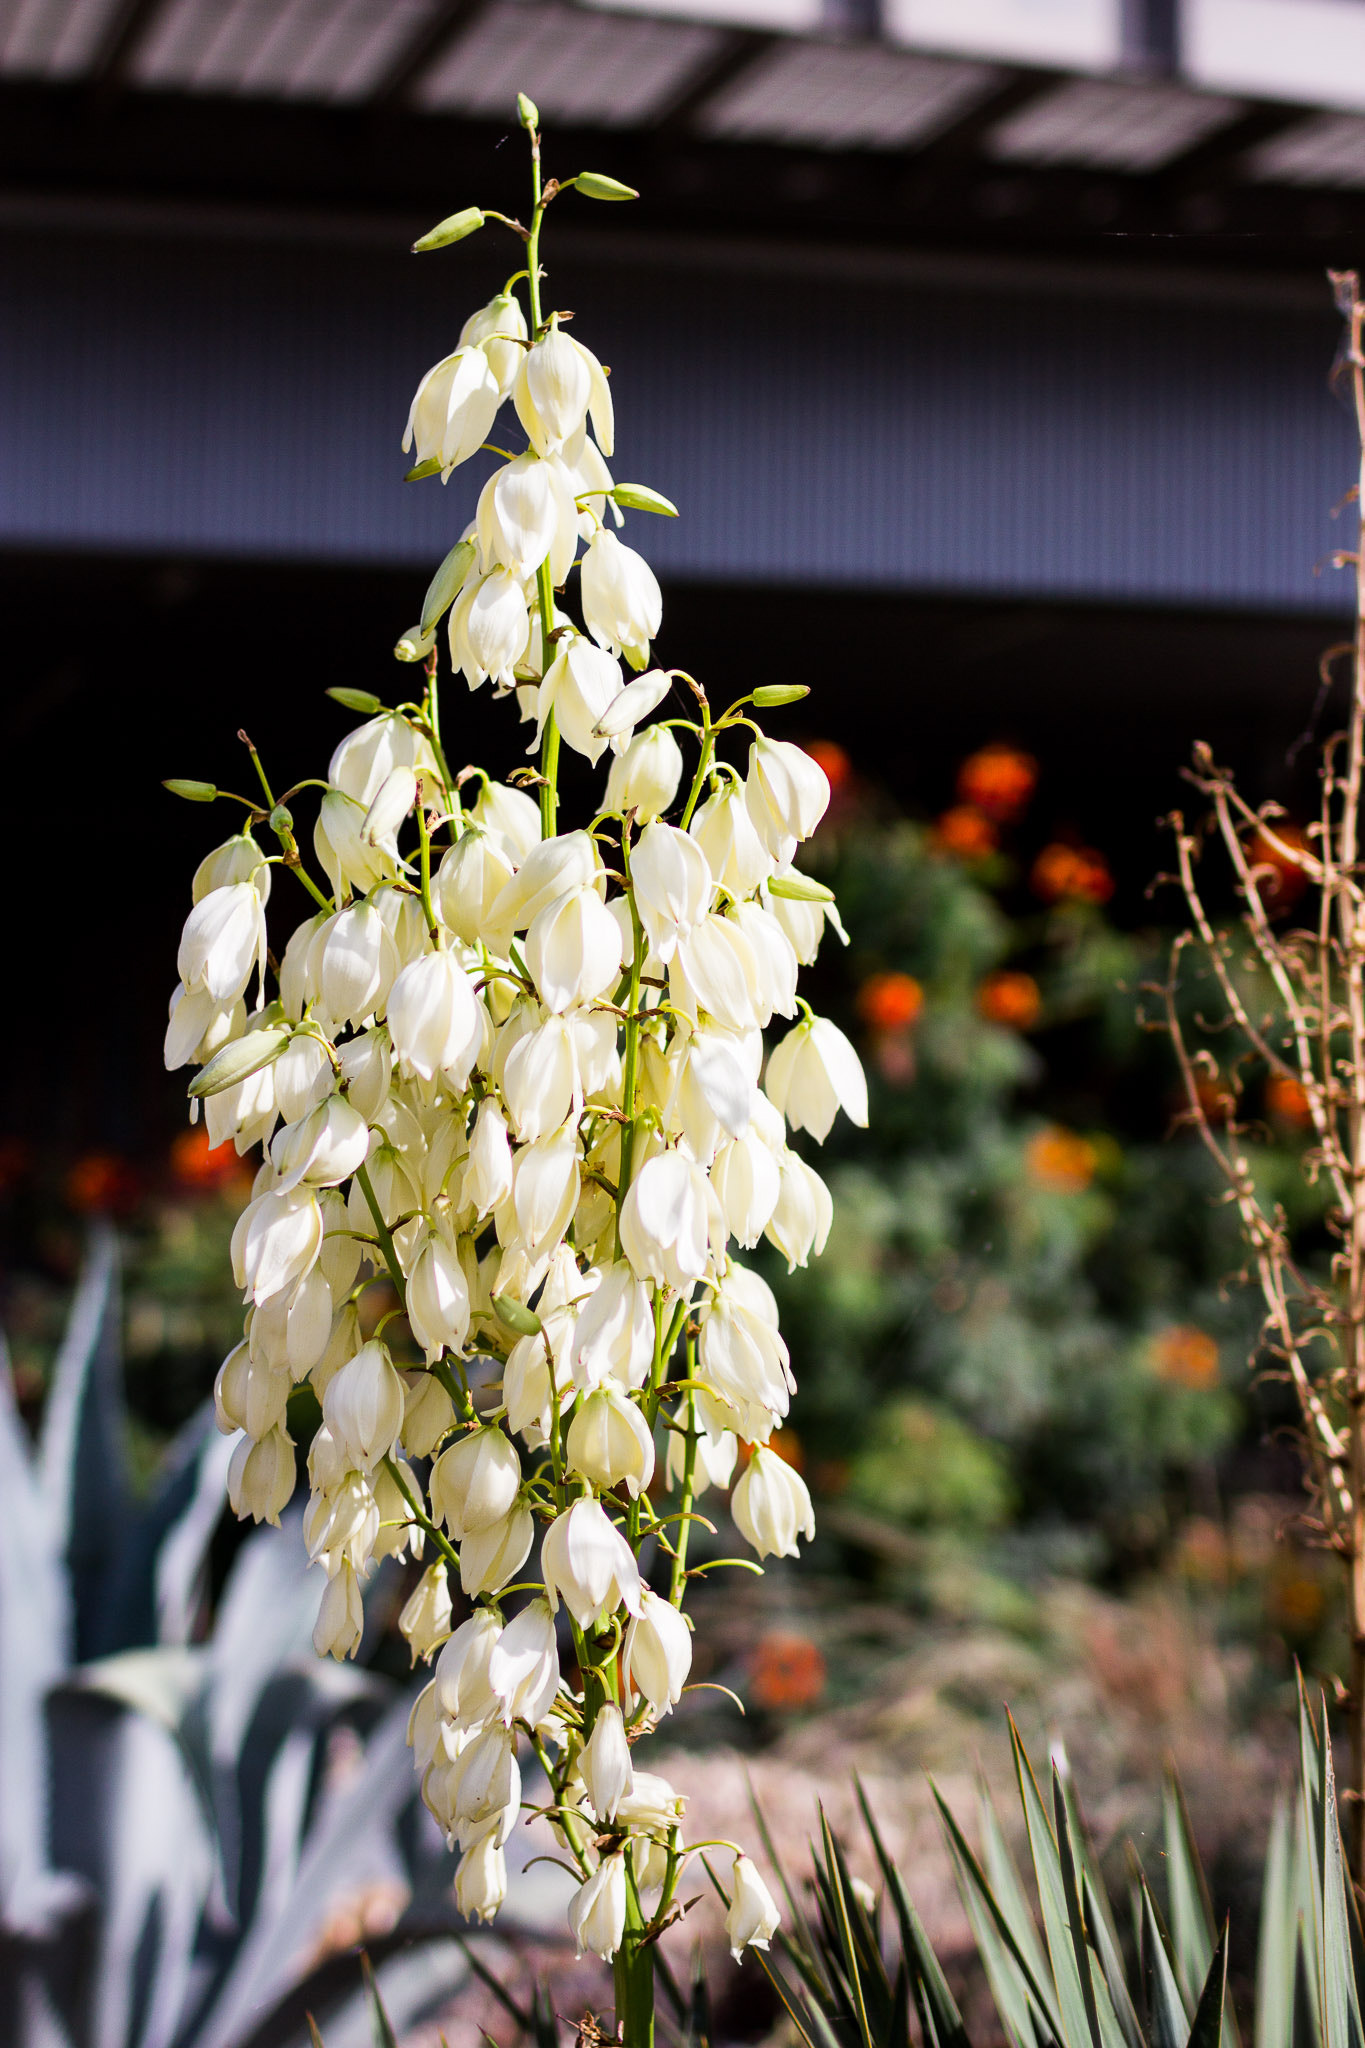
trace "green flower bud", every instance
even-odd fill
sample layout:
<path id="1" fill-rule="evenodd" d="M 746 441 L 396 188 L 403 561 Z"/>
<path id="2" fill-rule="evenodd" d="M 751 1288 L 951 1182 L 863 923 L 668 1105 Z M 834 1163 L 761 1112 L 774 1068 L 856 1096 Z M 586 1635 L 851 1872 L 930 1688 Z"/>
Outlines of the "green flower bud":
<path id="1" fill-rule="evenodd" d="M 482 227 L 485 217 L 481 209 L 469 207 L 445 218 L 412 245 L 412 253 L 425 253 L 460 241 Z"/>
<path id="2" fill-rule="evenodd" d="M 432 578 L 423 602 L 420 632 L 424 635 L 432 633 L 464 583 L 476 551 L 473 540 L 465 540 L 456 544 L 445 557 Z"/>
<path id="3" fill-rule="evenodd" d="M 678 509 L 667 497 L 647 486 L 630 483 L 617 483 L 610 494 L 622 509 L 646 511 L 664 516 L 678 517 Z"/>
<path id="4" fill-rule="evenodd" d="M 291 1035 L 288 1026 L 276 1025 L 269 1028 L 252 1031 L 226 1045 L 209 1060 L 189 1085 L 188 1093 L 194 1100 L 211 1096 L 237 1085 L 276 1060 L 285 1049 Z"/>
<path id="5" fill-rule="evenodd" d="M 638 191 L 607 175 L 593 172 L 584 172 L 570 182 L 585 196 L 598 201 L 628 201 L 639 197 Z"/>
<path id="6" fill-rule="evenodd" d="M 216 786 L 210 783 L 195 780 L 176 778 L 168 778 L 163 781 L 163 785 L 170 793 L 189 801 L 205 803 L 214 801 L 218 794 Z"/>
<path id="7" fill-rule="evenodd" d="M 808 877 L 793 872 L 785 875 L 774 875 L 768 882 L 769 893 L 773 896 L 801 902 L 822 903 L 832 903 L 835 899 L 831 889 Z"/>
<path id="8" fill-rule="evenodd" d="M 270 815 L 269 822 L 270 828 L 279 836 L 292 834 L 293 826 L 292 814 L 284 804 L 280 803 L 275 806 Z"/>
<path id="9" fill-rule="evenodd" d="M 345 708 L 366 716 L 376 715 L 384 709 L 380 700 L 372 693 L 342 686 L 328 688 L 326 694 Z"/>
<path id="10" fill-rule="evenodd" d="M 528 95 L 519 92 L 517 98 L 517 112 L 520 125 L 529 131 L 539 127 L 539 112 L 535 102 Z"/>
<path id="11" fill-rule="evenodd" d="M 412 663 L 423 661 L 432 650 L 435 636 L 434 626 L 430 631 L 425 631 L 420 623 L 406 630 L 394 647 L 394 657 L 401 662 Z"/>
<path id="12" fill-rule="evenodd" d="M 752 702 L 755 708 L 768 709 L 797 702 L 810 694 L 808 686 L 791 684 L 761 686 L 752 693 Z"/>
<path id="13" fill-rule="evenodd" d="M 508 1329 L 519 1336 L 536 1335 L 542 1328 L 541 1320 L 535 1312 L 509 1295 L 495 1295 L 491 1301 L 497 1319 Z"/>
<path id="14" fill-rule="evenodd" d="M 418 481 L 440 473 L 442 465 L 439 456 L 431 456 L 418 463 L 405 474 L 404 482 Z"/>

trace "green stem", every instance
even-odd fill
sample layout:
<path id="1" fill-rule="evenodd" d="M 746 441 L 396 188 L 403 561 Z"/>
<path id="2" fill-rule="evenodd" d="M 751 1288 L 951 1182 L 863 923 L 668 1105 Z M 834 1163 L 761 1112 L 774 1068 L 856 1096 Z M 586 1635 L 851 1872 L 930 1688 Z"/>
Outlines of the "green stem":
<path id="1" fill-rule="evenodd" d="M 430 840 L 423 793 L 419 790 L 417 807 L 420 853 L 420 889 L 423 914 L 434 948 L 439 951 L 444 949 L 445 935 L 435 913 L 431 892 L 431 879 Z"/>
<path id="2" fill-rule="evenodd" d="M 629 1189 L 633 1168 L 633 1161 L 640 1017 L 639 1008 L 642 969 L 645 953 L 644 932 L 632 890 L 628 895 L 633 932 L 633 949 L 627 1003 L 622 1106 L 625 1118 L 621 1131 L 617 1191 L 616 1254 L 619 1259 L 622 1254 L 620 1227 L 621 1212 Z M 623 827 L 622 856 L 629 885 L 629 867 L 625 831 Z"/>
<path id="3" fill-rule="evenodd" d="M 527 276 L 531 318 L 531 341 L 539 338 L 543 320 L 540 286 L 539 242 L 544 215 L 539 131 L 530 129 L 533 208 L 527 243 Z M 540 804 L 542 839 L 554 837 L 556 829 L 559 733 L 552 709 L 545 719 L 542 739 Z M 542 681 L 553 660 L 552 638 L 554 614 L 551 574 L 548 561 L 539 566 L 536 578 L 542 637 Z"/>
<path id="4" fill-rule="evenodd" d="M 679 1523 L 676 1537 L 669 1596 L 671 1604 L 676 1608 L 681 1608 L 686 1582 L 686 1563 L 694 1496 L 697 1449 L 697 1431 L 694 1393 L 689 1390 L 686 1399 L 687 1432 Z M 695 1339 L 689 1335 L 687 1345 L 689 1379 L 695 1377 Z"/>
<path id="5" fill-rule="evenodd" d="M 639 1944 L 644 1924 L 634 1881 L 628 1870 L 626 1926 L 623 1942 L 613 1961 L 616 2015 L 622 2048 L 654 2048 L 654 1947 Z"/>
<path id="6" fill-rule="evenodd" d="M 392 1234 L 384 1219 L 374 1191 L 367 1164 L 362 1163 L 355 1173 L 373 1220 L 380 1247 L 393 1285 L 401 1303 L 405 1306 L 406 1300 L 405 1285 Z"/>
<path id="7" fill-rule="evenodd" d="M 680 822 L 680 829 L 684 830 L 688 828 L 710 768 L 714 749 L 714 729 L 711 723 L 709 707 L 704 705 L 701 750 L 698 765 Z"/>
<path id="8" fill-rule="evenodd" d="M 435 1546 L 448 1566 L 459 1569 L 459 1554 L 440 1529 L 422 1509 L 393 1457 L 387 1455 L 382 1462 L 407 1502 L 413 1519 Z"/>

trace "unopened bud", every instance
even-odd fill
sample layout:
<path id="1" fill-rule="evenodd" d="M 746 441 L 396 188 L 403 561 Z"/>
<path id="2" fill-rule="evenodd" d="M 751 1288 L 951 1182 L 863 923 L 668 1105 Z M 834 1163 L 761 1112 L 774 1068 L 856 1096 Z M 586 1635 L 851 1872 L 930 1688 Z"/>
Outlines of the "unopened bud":
<path id="1" fill-rule="evenodd" d="M 230 1042 L 212 1057 L 189 1084 L 188 1093 L 193 1100 L 209 1097 L 237 1085 L 276 1060 L 289 1042 L 290 1032 L 284 1025 L 246 1033 L 242 1038 Z"/>
<path id="2" fill-rule="evenodd" d="M 293 815 L 283 803 L 276 805 L 272 811 L 269 820 L 270 828 L 280 837 L 293 834 Z"/>
<path id="3" fill-rule="evenodd" d="M 370 692 L 342 686 L 328 688 L 326 695 L 347 709 L 366 716 L 372 716 L 384 710 L 380 700 Z"/>
<path id="4" fill-rule="evenodd" d="M 617 483 L 610 494 L 622 509 L 645 511 L 671 517 L 679 517 L 678 508 L 663 494 L 647 486 L 630 483 Z"/>
<path id="5" fill-rule="evenodd" d="M 395 658 L 401 662 L 413 663 L 425 660 L 434 645 L 435 629 L 424 632 L 420 623 L 408 629 L 400 638 L 393 649 Z"/>
<path id="6" fill-rule="evenodd" d="M 771 896 L 802 902 L 821 903 L 831 903 L 835 900 L 832 890 L 812 879 L 794 871 L 784 874 L 771 876 L 767 886 Z"/>
<path id="7" fill-rule="evenodd" d="M 404 482 L 418 481 L 440 473 L 442 466 L 440 456 L 429 456 L 418 463 L 405 473 Z"/>
<path id="8" fill-rule="evenodd" d="M 494 1295 L 492 1305 L 497 1319 L 508 1329 L 519 1335 L 534 1335 L 540 1333 L 542 1326 L 541 1319 L 533 1310 L 508 1295 Z"/>
<path id="9" fill-rule="evenodd" d="M 179 778 L 163 779 L 163 787 L 173 794 L 185 800 L 204 803 L 215 801 L 218 793 L 215 784 L 195 780 Z"/>
<path id="10" fill-rule="evenodd" d="M 412 253 L 425 253 L 460 241 L 479 229 L 484 224 L 485 216 L 481 209 L 470 206 L 445 218 L 412 245 Z"/>
<path id="11" fill-rule="evenodd" d="M 422 635 L 432 633 L 465 581 L 476 552 L 473 540 L 462 540 L 450 550 L 434 574 L 424 599 L 419 630 Z"/>
<path id="12" fill-rule="evenodd" d="M 809 686 L 791 684 L 759 686 L 752 694 L 751 702 L 757 709 L 769 709 L 797 702 L 810 694 Z"/>
<path id="13" fill-rule="evenodd" d="M 628 201 L 639 197 L 638 191 L 605 174 L 584 171 L 570 181 L 584 196 L 601 201 Z"/>
<path id="14" fill-rule="evenodd" d="M 526 93 L 517 93 L 517 114 L 520 125 L 529 131 L 537 128 L 539 124 L 539 112 L 535 102 Z"/>

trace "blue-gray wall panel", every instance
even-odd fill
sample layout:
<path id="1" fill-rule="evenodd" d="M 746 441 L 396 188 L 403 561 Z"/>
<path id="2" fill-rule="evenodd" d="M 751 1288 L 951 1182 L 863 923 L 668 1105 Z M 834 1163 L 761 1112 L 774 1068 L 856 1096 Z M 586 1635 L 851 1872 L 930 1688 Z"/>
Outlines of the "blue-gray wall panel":
<path id="1" fill-rule="evenodd" d="M 631 269 L 576 259 L 555 280 L 585 336 L 613 366 L 619 420 L 618 475 L 656 484 L 682 505 L 681 522 L 634 520 L 632 535 L 662 570 L 681 576 L 1298 608 L 1343 603 L 1343 578 L 1314 570 L 1342 539 L 1328 512 L 1353 480 L 1351 423 L 1325 387 L 1335 330 L 1330 312 L 1279 302 L 1210 304 L 934 279 L 914 281 L 643 263 Z M 370 249 L 11 232 L 0 243 L 0 545 L 426 564 L 472 509 L 472 476 L 405 488 L 398 446 L 409 392 L 426 364 L 451 344 L 473 291 L 490 281 L 463 253 L 417 263 Z"/>

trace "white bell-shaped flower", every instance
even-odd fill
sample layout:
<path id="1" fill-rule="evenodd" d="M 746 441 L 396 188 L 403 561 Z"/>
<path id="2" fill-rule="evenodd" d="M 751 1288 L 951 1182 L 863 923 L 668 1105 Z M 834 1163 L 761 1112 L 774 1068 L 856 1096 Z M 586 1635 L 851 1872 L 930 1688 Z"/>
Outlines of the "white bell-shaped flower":
<path id="1" fill-rule="evenodd" d="M 765 1080 L 766 1092 L 794 1129 L 805 1129 L 820 1143 L 826 1137 L 841 1106 L 855 1125 L 866 1127 L 868 1120 L 867 1083 L 857 1053 L 845 1034 L 828 1019 L 811 1017 L 801 1023 L 780 1042 L 770 1055 Z"/>
<path id="2" fill-rule="evenodd" d="M 811 836 L 829 806 L 830 788 L 826 774 L 812 756 L 793 743 L 761 737 L 751 744 L 745 788 L 746 803 L 758 836 L 779 866 L 791 862 L 797 843 Z"/>
<path id="3" fill-rule="evenodd" d="M 605 1268 L 595 1289 L 578 1314 L 569 1358 L 574 1381 L 580 1389 L 588 1393 L 612 1379 L 624 1389 L 641 1388 L 649 1377 L 654 1347 L 654 1327 L 649 1288 L 624 1260 Z"/>
<path id="4" fill-rule="evenodd" d="M 739 1962 L 746 1946 L 768 1950 L 770 1940 L 781 1923 L 780 1909 L 748 1856 L 737 1854 L 732 1865 L 731 1901 L 725 1917 L 725 1928 L 733 1959 Z"/>
<path id="5" fill-rule="evenodd" d="M 759 964 L 759 973 L 754 992 L 756 1017 L 760 1026 L 766 1027 L 774 1014 L 789 1017 L 795 1015 L 797 1006 L 798 961 L 790 940 L 770 909 L 754 901 L 744 901 L 731 906 L 729 917 L 748 941 Z"/>
<path id="6" fill-rule="evenodd" d="M 632 731 L 660 705 L 673 686 L 672 673 L 665 670 L 653 670 L 635 678 L 614 698 L 598 723 L 598 734 L 614 740 Z"/>
<path id="7" fill-rule="evenodd" d="M 696 1498 L 712 1487 L 728 1489 L 738 1457 L 738 1440 L 734 1431 L 735 1411 L 699 1387 L 693 1391 L 694 1426 L 695 1441 L 692 1447 L 692 1492 Z M 665 1477 L 670 1490 L 678 1491 L 684 1483 L 688 1450 L 686 1405 L 675 1416 L 681 1428 L 669 1430 Z"/>
<path id="8" fill-rule="evenodd" d="M 231 837 L 204 857 L 197 868 L 192 881 L 191 900 L 196 905 L 212 891 L 225 886 L 250 881 L 254 882 L 262 902 L 268 901 L 271 870 L 265 864 L 265 856 L 250 832 L 242 832 Z"/>
<path id="9" fill-rule="evenodd" d="M 679 1150 L 669 1150 L 647 1161 L 633 1180 L 621 1209 L 620 1230 L 622 1249 L 637 1275 L 669 1286 L 686 1295 L 707 1270 L 720 1214 L 703 1167 Z"/>
<path id="10" fill-rule="evenodd" d="M 433 1674 L 440 1712 L 461 1727 L 469 1730 L 482 1725 L 493 1714 L 498 1703 L 489 1683 L 491 1657 L 503 1631 L 500 1622 L 490 1609 L 480 1607 L 460 1626 L 443 1646 Z"/>
<path id="11" fill-rule="evenodd" d="M 276 1525 L 294 1490 L 296 1473 L 293 1443 L 280 1423 L 256 1441 L 244 1436 L 236 1447 L 229 1465 L 228 1480 L 229 1501 L 236 1516 Z"/>
<path id="12" fill-rule="evenodd" d="M 506 1122 L 496 1102 L 489 1096 L 480 1105 L 475 1119 L 461 1186 L 461 1201 L 473 1206 L 478 1217 L 486 1217 L 510 1194 L 513 1183 L 513 1163 Z"/>
<path id="13" fill-rule="evenodd" d="M 435 1375 L 429 1372 L 418 1372 L 406 1376 L 407 1393 L 401 1439 L 410 1454 L 419 1458 L 431 1456 L 444 1437 L 449 1434 L 455 1423 L 455 1410 L 450 1396 Z"/>
<path id="14" fill-rule="evenodd" d="M 797 1154 L 785 1146 L 778 1156 L 780 1183 L 778 1201 L 764 1233 L 787 1260 L 789 1273 L 823 1251 L 833 1219 L 833 1201 L 822 1178 Z"/>
<path id="15" fill-rule="evenodd" d="M 505 1728 L 520 1720 L 535 1729 L 548 1717 L 557 1695 L 560 1677 L 554 1621 L 547 1600 L 533 1600 L 507 1624 L 494 1647 L 488 1666 L 488 1678 Z"/>
<path id="16" fill-rule="evenodd" d="M 515 1156 L 512 1210 L 521 1243 L 533 1260 L 549 1254 L 562 1239 L 577 1207 L 581 1186 L 578 1138 L 574 1128 L 567 1126 L 557 1134 L 522 1147 Z"/>
<path id="17" fill-rule="evenodd" d="M 452 1607 L 447 1570 L 444 1562 L 437 1562 L 424 1572 L 399 1614 L 399 1629 L 409 1646 L 414 1667 L 420 1657 L 425 1662 L 450 1634 Z"/>
<path id="18" fill-rule="evenodd" d="M 425 1080 L 431 1081 L 438 1072 L 449 1076 L 454 1086 L 463 1087 L 483 1036 L 484 1018 L 469 977 L 450 950 L 429 954 L 401 969 L 388 998 L 387 1017 L 394 1051 L 400 1061 Z"/>
<path id="19" fill-rule="evenodd" d="M 578 515 L 563 466 L 530 452 L 514 458 L 492 474 L 483 489 L 477 505 L 476 528 L 484 563 L 500 563 L 524 584 L 548 558 L 552 558 L 552 580 L 561 585 L 575 554 Z"/>
<path id="20" fill-rule="evenodd" d="M 349 1179 L 364 1162 L 369 1148 L 370 1132 L 364 1118 L 343 1096 L 332 1094 L 300 1122 L 279 1131 L 271 1147 L 272 1160 L 278 1174 L 277 1191 L 283 1193 L 301 1184 L 310 1187 L 331 1187 Z"/>
<path id="21" fill-rule="evenodd" d="M 771 991 L 764 987 L 762 964 L 749 940 L 734 919 L 719 913 L 707 916 L 682 937 L 670 968 L 670 993 L 676 1007 L 694 1019 L 707 1015 L 725 1030 L 743 1034 L 757 1027 L 763 1014 L 771 1012 Z"/>
<path id="22" fill-rule="evenodd" d="M 573 1895 L 568 1908 L 568 1921 L 580 1960 L 586 1950 L 609 1962 L 620 1948 L 624 1933 L 627 1901 L 627 1882 L 624 1851 L 617 1850 L 603 1857 L 597 1868 Z"/>
<path id="23" fill-rule="evenodd" d="M 765 1283 L 755 1274 L 732 1264 L 702 1314 L 699 1347 L 699 1372 L 709 1388 L 737 1414 L 739 1433 L 749 1442 L 763 1442 L 787 1413 L 796 1384 L 790 1370 L 789 1353 L 779 1331 L 776 1306 Z"/>
<path id="24" fill-rule="evenodd" d="M 443 477 L 479 450 L 487 438 L 503 394 L 488 355 L 478 346 L 462 346 L 427 371 L 414 395 L 402 443 L 403 453 L 415 453 L 418 464 L 434 460 L 441 464 Z"/>
<path id="25" fill-rule="evenodd" d="M 641 825 L 657 819 L 675 802 L 684 767 L 682 752 L 670 728 L 658 723 L 639 733 L 613 762 L 608 777 L 603 809 L 624 814 L 633 811 Z"/>
<path id="26" fill-rule="evenodd" d="M 446 1349 L 459 1354 L 468 1334 L 471 1316 L 471 1303 L 467 1279 L 457 1254 L 436 1233 L 426 1233 L 407 1277 L 406 1303 L 409 1325 L 429 1364 L 435 1364 Z"/>
<path id="27" fill-rule="evenodd" d="M 323 1416 L 329 1430 L 359 1472 L 369 1474 L 394 1448 L 401 1430 L 405 1403 L 405 1388 L 382 1341 L 372 1339 L 330 1379 L 323 1397 Z"/>
<path id="28" fill-rule="evenodd" d="M 606 1490 L 624 1482 L 632 1499 L 652 1480 L 656 1457 L 653 1438 L 639 1406 L 610 1381 L 578 1401 L 564 1444 L 569 1467 L 594 1486 Z"/>
<path id="29" fill-rule="evenodd" d="M 637 669 L 647 665 L 649 645 L 658 633 L 662 612 L 662 599 L 658 581 L 644 558 L 605 527 L 598 530 L 583 557 L 581 567 L 581 593 L 584 619 L 593 638 L 612 654 L 624 652 Z"/>
<path id="30" fill-rule="evenodd" d="M 583 1098 L 578 1068 L 577 1045 L 571 1028 L 560 1016 L 552 1015 L 545 1023 L 523 1034 L 511 1048 L 502 1072 L 502 1089 L 517 1137 L 529 1143 L 558 1129 L 581 1111 Z"/>
<path id="31" fill-rule="evenodd" d="M 634 1554 L 597 1499 L 588 1495 L 576 1501 L 551 1524 L 542 1541 L 541 1570 L 552 1609 L 556 1610 L 561 1598 L 581 1628 L 589 1628 L 623 1604 L 631 1615 L 639 1611 L 641 1582 Z"/>
<path id="32" fill-rule="evenodd" d="M 367 1568 L 375 1552 L 380 1530 L 380 1509 L 373 1489 L 362 1474 L 350 1470 L 327 1492 L 314 1493 L 304 1516 L 303 1535 L 310 1562 L 322 1564 L 329 1577 L 336 1575 L 347 1562 L 358 1572 Z"/>
<path id="33" fill-rule="evenodd" d="M 231 1248 L 234 1276 L 245 1295 L 258 1302 L 298 1285 L 317 1260 L 322 1240 L 322 1214 L 312 1189 L 297 1188 L 284 1193 L 266 1192 L 250 1202 L 239 1218 L 232 1235 Z"/>
<path id="34" fill-rule="evenodd" d="M 430 1490 L 433 1515 L 444 1523 L 457 1543 L 473 1532 L 503 1521 L 513 1509 L 521 1484 L 521 1465 L 515 1447 L 504 1431 L 495 1425 L 481 1425 L 456 1441 L 438 1457 L 431 1473 Z"/>
<path id="35" fill-rule="evenodd" d="M 826 923 L 832 926 L 844 947 L 850 943 L 848 934 L 841 923 L 836 906 L 828 901 L 806 901 L 791 897 L 772 895 L 768 908 L 786 934 L 801 965 L 811 965 L 816 959 Z M 774 878 L 803 880 L 789 864 L 774 870 Z"/>
<path id="36" fill-rule="evenodd" d="M 461 347 L 476 346 L 482 349 L 498 382 L 500 397 L 505 398 L 511 390 L 526 352 L 527 324 L 520 303 L 514 293 L 506 292 L 498 295 L 466 320 L 460 332 L 459 341 Z"/>
<path id="37" fill-rule="evenodd" d="M 591 884 L 571 890 L 537 913 L 527 933 L 526 962 L 542 1000 L 552 1012 L 559 1013 L 608 992 L 619 977 L 622 961 L 621 929 Z"/>
<path id="38" fill-rule="evenodd" d="M 501 1520 L 470 1532 L 460 1545 L 461 1586 L 467 1598 L 473 1599 L 482 1594 L 497 1594 L 515 1578 L 529 1554 L 534 1537 L 534 1520 L 529 1509 L 519 1503 Z"/>
<path id="39" fill-rule="evenodd" d="M 500 846 L 514 867 L 519 866 L 540 841 L 540 815 L 536 802 L 523 791 L 488 779 L 482 782 L 471 814 L 474 823 Z"/>
<path id="40" fill-rule="evenodd" d="M 500 568 L 465 586 L 451 609 L 447 628 L 452 664 L 461 670 L 472 690 L 491 677 L 500 686 L 511 687 L 514 669 L 527 649 L 531 628 L 526 592 L 512 571 Z"/>
<path id="41" fill-rule="evenodd" d="M 504 1851 L 499 1840 L 499 1829 L 495 1826 L 475 1838 L 466 1849 L 457 1868 L 455 1879 L 456 1904 L 464 1918 L 488 1923 L 493 1920 L 505 1899 L 507 1888 L 507 1871 Z"/>
<path id="42" fill-rule="evenodd" d="M 656 1717 L 668 1713 L 681 1696 L 690 1671 L 692 1655 L 691 1633 L 680 1611 L 647 1587 L 642 1591 L 638 1615 L 631 1620 L 624 1638 L 623 1667 L 626 1680 L 647 1700 Z"/>
<path id="43" fill-rule="evenodd" d="M 196 904 L 185 923 L 177 957 L 177 967 L 182 983 L 190 992 L 203 988 L 215 1004 L 232 1005 L 242 995 L 254 971 L 264 970 L 266 934 L 263 900 L 254 882 L 243 881 L 212 889 Z"/>
<path id="44" fill-rule="evenodd" d="M 746 802 L 743 785 L 726 780 L 695 812 L 689 829 L 702 847 L 716 882 L 736 901 L 749 897 L 770 878 L 774 862 L 755 827 Z"/>
<path id="45" fill-rule="evenodd" d="M 731 1514 L 741 1534 L 761 1558 L 771 1555 L 796 1557 L 799 1553 L 798 1535 L 814 1539 L 815 1523 L 809 1492 L 799 1474 L 770 1448 L 756 1447 L 731 1497 Z"/>
<path id="46" fill-rule="evenodd" d="M 314 1649 L 319 1656 L 330 1655 L 339 1660 L 353 1656 L 359 1647 L 364 1629 L 364 1613 L 359 1583 L 354 1567 L 347 1562 L 327 1581 L 313 1633 Z"/>
<path id="47" fill-rule="evenodd" d="M 375 901 L 368 897 L 340 912 L 318 935 L 309 962 L 310 971 L 316 962 L 317 987 L 325 1016 L 339 1024 L 356 1022 L 383 1009 L 399 964 L 391 933 Z"/>
<path id="48" fill-rule="evenodd" d="M 394 768 L 405 766 L 417 773 L 433 771 L 435 766 L 428 742 L 397 712 L 382 712 L 352 731 L 336 747 L 329 762 L 327 782 L 361 806 L 363 815 Z"/>
<path id="49" fill-rule="evenodd" d="M 723 1139 L 741 1137 L 749 1126 L 756 1089 L 745 1064 L 743 1042 L 724 1033 L 698 1030 L 674 1042 L 671 1059 L 675 1083 L 664 1113 L 669 1129 L 680 1129 L 694 1157 L 704 1164 L 709 1164 Z"/>
<path id="50" fill-rule="evenodd" d="M 539 913 L 566 893 L 585 885 L 604 890 L 598 854 L 588 833 L 577 831 L 539 842 L 526 854 L 512 879 L 497 896 L 490 911 L 488 942 L 494 944 L 491 934 L 524 932 Z"/>
<path id="51" fill-rule="evenodd" d="M 590 1806 L 598 1821 L 605 1824 L 615 1819 L 620 1801 L 632 1791 L 634 1778 L 629 1747 L 620 1709 L 609 1702 L 599 1707 L 589 1737 L 580 1754 L 579 1769 Z"/>
<path id="52" fill-rule="evenodd" d="M 442 919 L 453 934 L 467 944 L 476 944 L 488 930 L 493 903 L 514 872 L 514 863 L 502 843 L 492 834 L 475 827 L 466 829 L 452 847 L 443 856 L 435 879 Z"/>
<path id="53" fill-rule="evenodd" d="M 610 742 L 597 730 L 599 722 L 623 688 L 623 681 L 618 661 L 613 656 L 576 633 L 563 636 L 554 659 L 543 680 L 537 701 L 537 741 L 552 708 L 561 734 L 566 744 L 595 764 Z"/>
<path id="54" fill-rule="evenodd" d="M 774 1216 L 781 1190 L 781 1173 L 778 1161 L 783 1147 L 784 1129 L 780 1115 L 765 1097 L 755 1097 L 760 1105 L 744 1134 L 719 1146 L 711 1166 L 711 1185 L 720 1204 L 728 1232 L 742 1248 L 753 1248 Z"/>
<path id="55" fill-rule="evenodd" d="M 632 850 L 630 871 L 636 906 L 653 952 L 665 964 L 671 959 L 678 943 L 705 921 L 714 886 L 704 854 L 694 838 L 676 828 L 657 821 L 646 825 Z"/>

